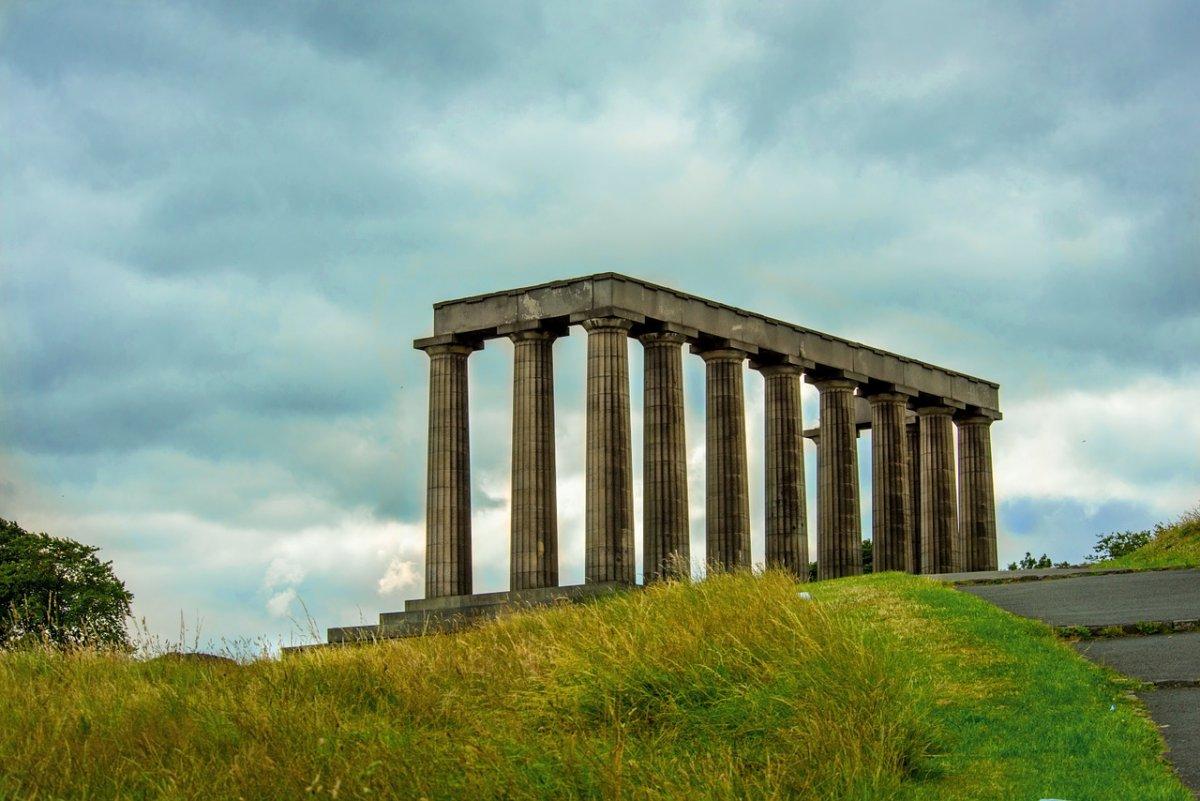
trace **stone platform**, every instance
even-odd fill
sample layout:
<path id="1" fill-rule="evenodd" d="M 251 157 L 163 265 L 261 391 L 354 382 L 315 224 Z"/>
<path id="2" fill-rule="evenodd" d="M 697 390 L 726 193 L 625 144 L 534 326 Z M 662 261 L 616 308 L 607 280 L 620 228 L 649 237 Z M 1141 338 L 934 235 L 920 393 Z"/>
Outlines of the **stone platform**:
<path id="1" fill-rule="evenodd" d="M 352 644 L 458 630 L 473 623 L 507 613 L 540 606 L 587 601 L 638 586 L 620 582 L 598 582 L 585 584 L 523 590 L 450 596 L 406 601 L 404 611 L 380 613 L 378 624 L 329 628 L 327 634 L 327 643 Z"/>

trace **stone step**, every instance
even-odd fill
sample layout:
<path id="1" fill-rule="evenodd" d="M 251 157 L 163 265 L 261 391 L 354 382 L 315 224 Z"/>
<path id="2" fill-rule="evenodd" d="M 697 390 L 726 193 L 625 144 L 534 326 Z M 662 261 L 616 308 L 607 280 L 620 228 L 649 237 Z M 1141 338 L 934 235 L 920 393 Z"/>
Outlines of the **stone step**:
<path id="1" fill-rule="evenodd" d="M 599 582 L 595 583 L 522 590 L 439 597 L 427 599 L 413 599 L 405 602 L 405 612 L 428 611 L 457 611 L 469 608 L 494 605 L 515 606 L 541 605 L 561 601 L 576 601 L 607 594 L 619 589 L 627 589 L 637 586 L 618 582 Z"/>

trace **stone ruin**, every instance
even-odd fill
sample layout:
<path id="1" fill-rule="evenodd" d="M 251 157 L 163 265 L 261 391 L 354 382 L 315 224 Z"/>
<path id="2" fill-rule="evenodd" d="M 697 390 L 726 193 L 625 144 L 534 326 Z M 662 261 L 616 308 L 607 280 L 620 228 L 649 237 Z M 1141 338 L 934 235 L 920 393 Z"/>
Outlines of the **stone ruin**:
<path id="1" fill-rule="evenodd" d="M 329 629 L 329 642 L 348 642 L 440 631 L 517 606 L 587 598 L 636 585 L 628 340 L 635 337 L 644 347 L 643 579 L 648 583 L 687 574 L 691 565 L 682 359 L 683 345 L 706 362 L 706 563 L 715 570 L 749 569 L 752 565 L 743 369 L 747 362 L 765 381 L 765 564 L 807 579 L 809 563 L 803 437 L 817 441 L 817 566 L 821 580 L 862 573 L 857 432 L 871 429 L 873 569 L 927 573 L 996 570 L 998 560 L 989 426 L 1001 417 L 996 383 L 622 275 L 605 273 L 434 304 L 434 335 L 414 342 L 430 359 L 425 598 L 406 602 L 405 611 L 380 614 L 380 624 Z M 477 594 L 472 591 L 471 507 L 467 362 L 472 353 L 500 336 L 514 342 L 510 590 Z M 575 324 L 587 331 L 585 584 L 559 586 L 552 345 Z M 819 428 L 803 429 L 801 377 L 819 390 Z"/>

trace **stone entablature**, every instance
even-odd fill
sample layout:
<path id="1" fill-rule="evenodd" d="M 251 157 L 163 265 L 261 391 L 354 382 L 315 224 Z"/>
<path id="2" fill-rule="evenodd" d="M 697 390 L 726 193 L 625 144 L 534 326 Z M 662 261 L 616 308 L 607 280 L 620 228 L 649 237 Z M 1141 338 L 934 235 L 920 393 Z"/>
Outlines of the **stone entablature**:
<path id="1" fill-rule="evenodd" d="M 452 338 L 483 340 L 508 335 L 512 330 L 546 324 L 575 324 L 594 317 L 618 316 L 639 324 L 664 323 L 687 335 L 722 340 L 752 356 L 760 354 L 792 357 L 813 370 L 835 372 L 860 382 L 873 381 L 896 386 L 900 391 L 940 400 L 944 404 L 999 419 L 998 384 L 931 364 L 616 273 L 599 274 L 435 303 L 434 336 L 417 344 Z"/>

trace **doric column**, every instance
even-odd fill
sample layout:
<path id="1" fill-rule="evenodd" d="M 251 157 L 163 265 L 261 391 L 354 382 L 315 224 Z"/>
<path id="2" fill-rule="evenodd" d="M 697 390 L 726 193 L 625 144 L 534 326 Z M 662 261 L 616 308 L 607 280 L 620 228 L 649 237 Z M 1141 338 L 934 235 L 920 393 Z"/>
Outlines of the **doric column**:
<path id="1" fill-rule="evenodd" d="M 748 354 L 730 347 L 699 351 L 706 364 L 706 558 L 710 569 L 729 570 L 751 567 L 747 452 L 742 364 Z"/>
<path id="2" fill-rule="evenodd" d="M 587 368 L 585 579 L 587 583 L 616 581 L 632 584 L 636 582 L 633 525 L 632 459 L 627 342 L 631 321 L 614 317 L 603 317 L 582 321 L 588 333 Z"/>
<path id="3" fill-rule="evenodd" d="M 467 360 L 475 346 L 452 343 L 429 345 L 423 348 L 430 359 L 425 595 L 429 598 L 472 593 L 470 473 Z"/>
<path id="4" fill-rule="evenodd" d="M 955 468 L 953 427 L 952 416 L 955 409 L 945 406 L 931 406 L 919 409 L 921 480 L 921 534 L 923 542 L 922 572 L 931 574 L 955 572 L 960 569 L 960 558 L 958 552 L 958 521 L 955 491 Z"/>
<path id="5" fill-rule="evenodd" d="M 908 449 L 910 486 L 909 491 L 910 514 L 912 537 L 911 545 L 912 561 L 912 573 L 922 573 L 922 559 L 923 543 L 921 529 L 921 507 L 920 503 L 921 489 L 920 434 L 918 422 L 914 420 L 906 424 Z"/>
<path id="6" fill-rule="evenodd" d="M 786 569 L 802 580 L 808 580 L 807 520 L 801 394 L 801 366 L 786 364 L 754 365 L 764 377 L 765 417 L 766 563 L 768 567 Z"/>
<path id="7" fill-rule="evenodd" d="M 873 572 L 912 571 L 911 506 L 910 502 L 908 445 L 905 424 L 908 397 L 902 394 L 886 392 L 871 395 L 872 495 Z"/>
<path id="8" fill-rule="evenodd" d="M 553 344 L 557 334 L 543 330 L 527 330 L 511 333 L 514 349 L 512 456 L 510 546 L 510 589 L 516 590 L 558 586 L 558 572 L 553 361 Z"/>
<path id="9" fill-rule="evenodd" d="M 820 393 L 820 410 L 818 448 L 818 579 L 825 579 L 862 574 L 862 536 L 859 512 L 859 486 L 857 456 L 857 433 L 854 391 L 857 385 L 853 380 L 830 378 L 813 381 Z"/>
<path id="10" fill-rule="evenodd" d="M 643 525 L 643 571 L 645 584 L 668 577 L 685 578 L 690 574 L 690 556 L 686 445 L 681 346 L 687 339 L 681 334 L 663 331 L 642 334 L 639 339 L 644 346 Z"/>
<path id="11" fill-rule="evenodd" d="M 963 569 L 971 571 L 992 571 L 998 568 L 995 509 L 990 436 L 991 418 L 981 415 L 970 415 L 957 420 L 958 438 L 959 514 L 964 551 Z"/>

